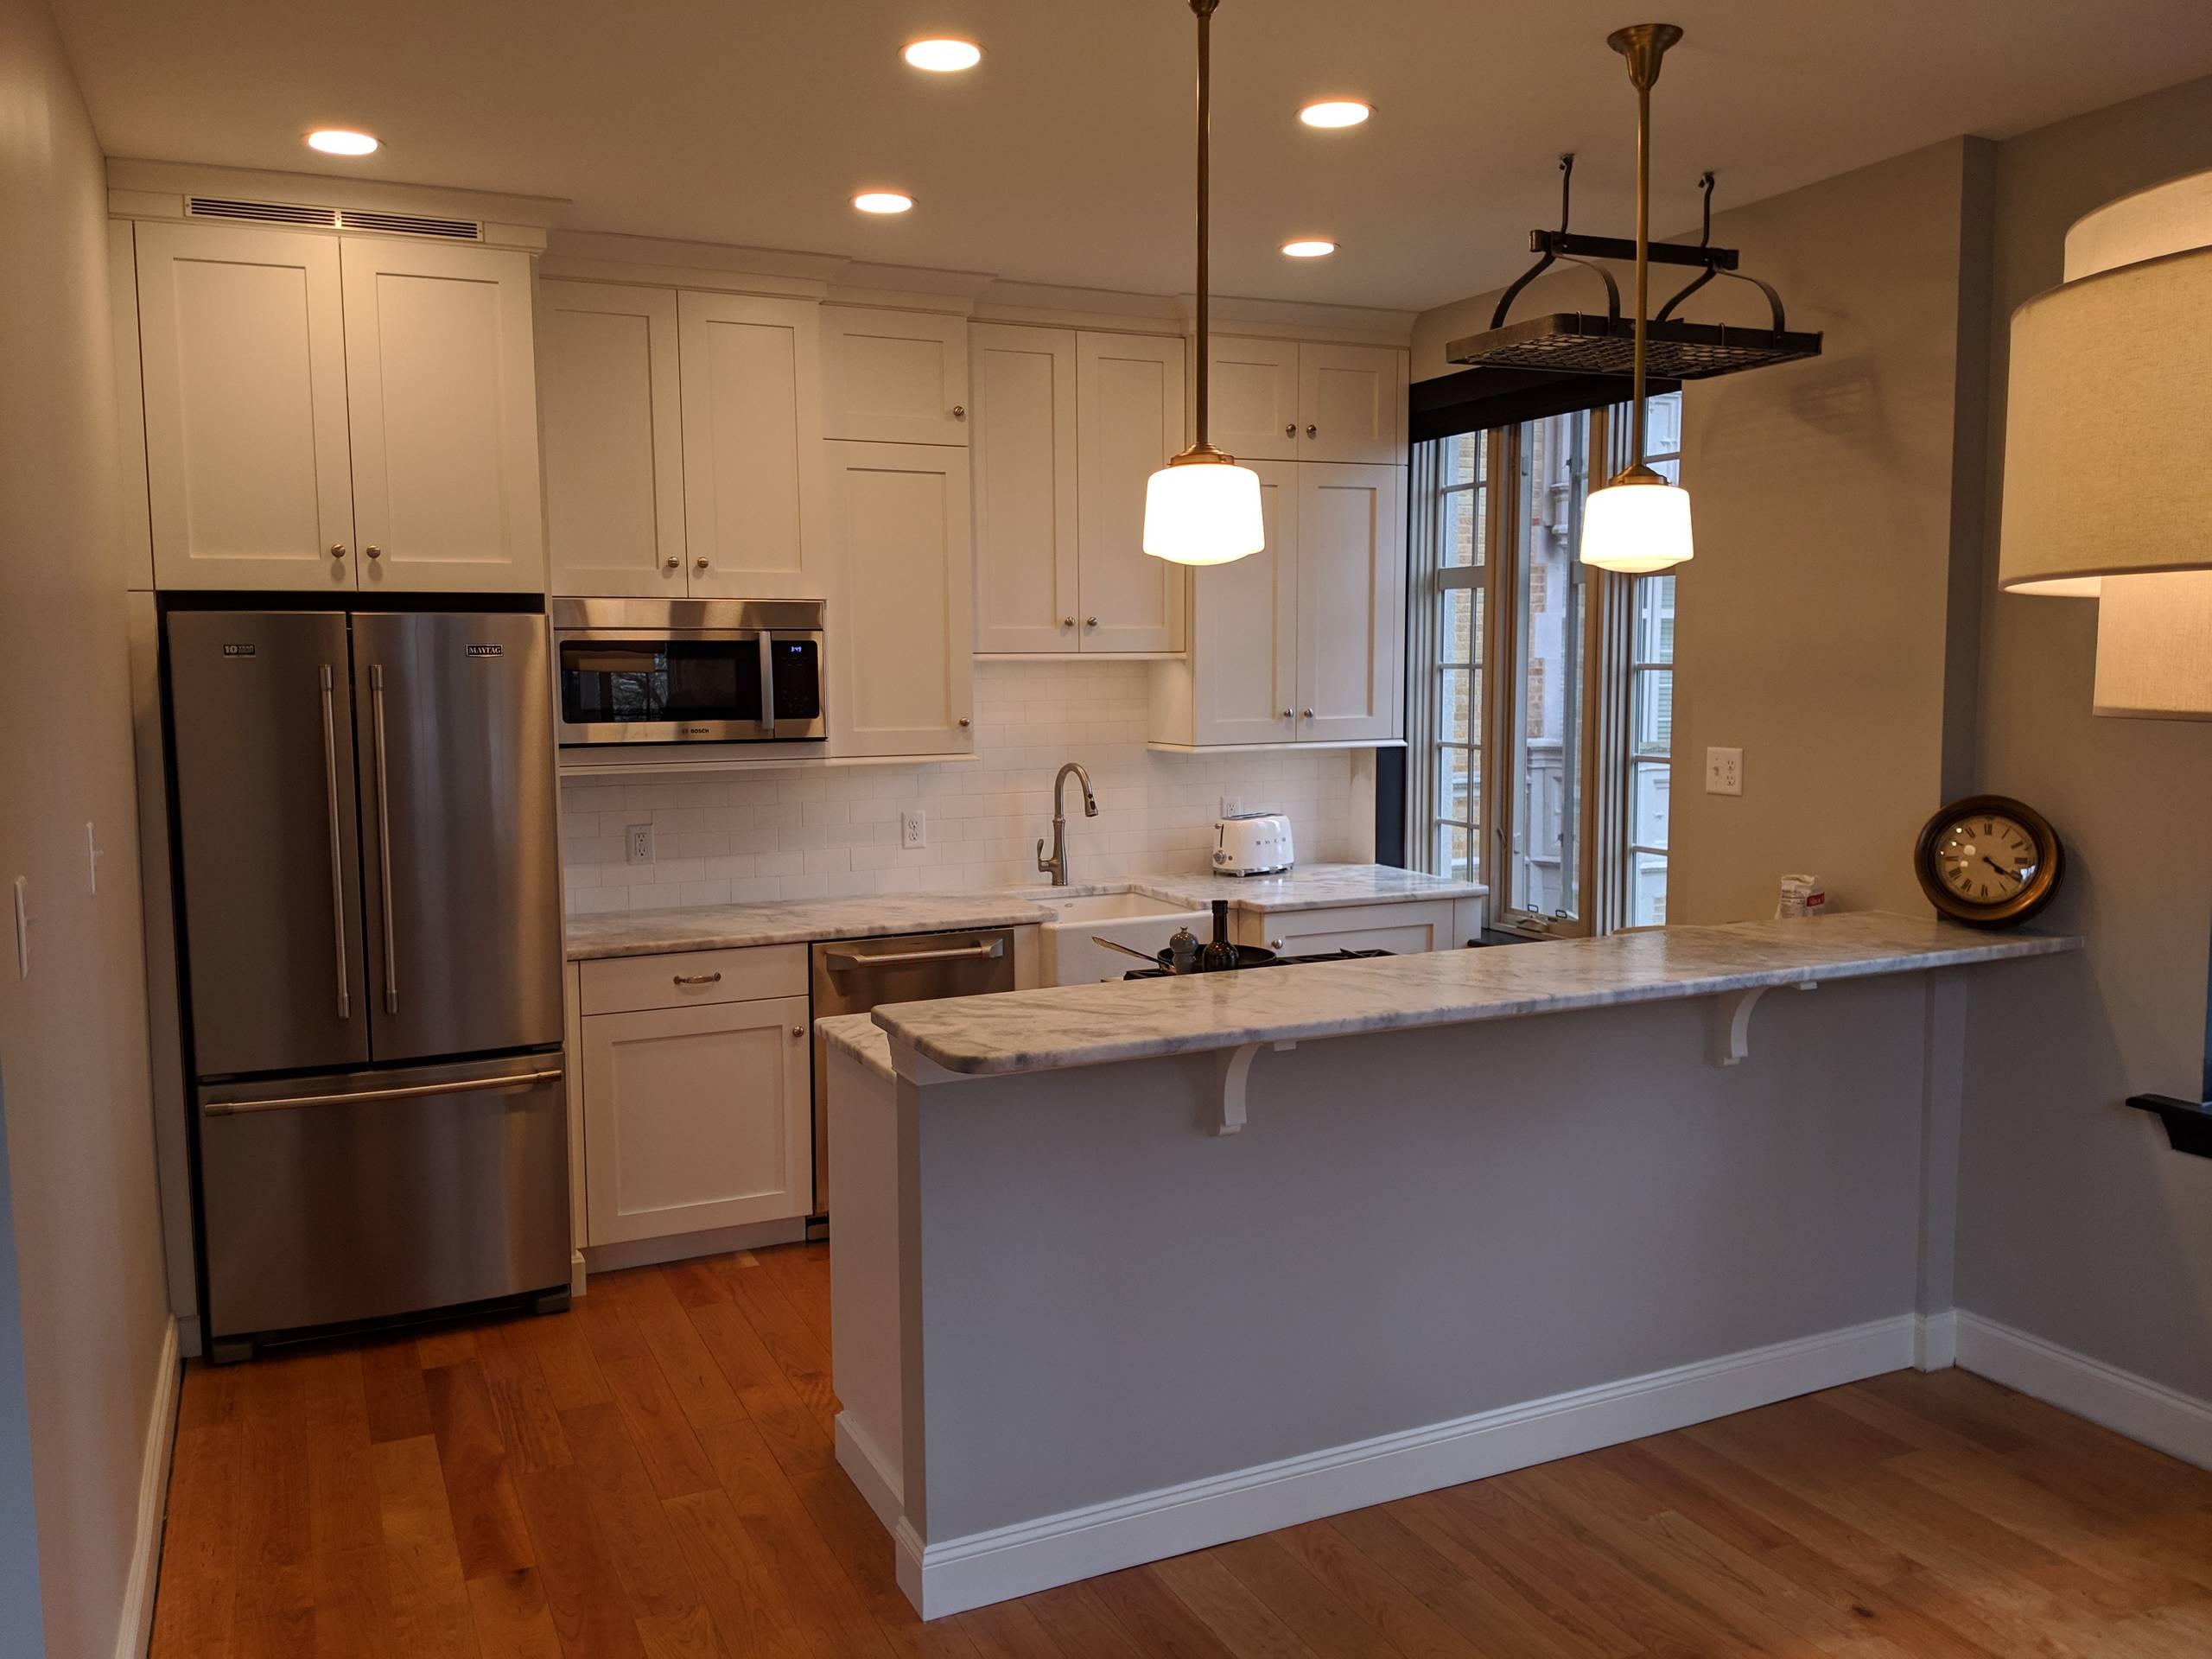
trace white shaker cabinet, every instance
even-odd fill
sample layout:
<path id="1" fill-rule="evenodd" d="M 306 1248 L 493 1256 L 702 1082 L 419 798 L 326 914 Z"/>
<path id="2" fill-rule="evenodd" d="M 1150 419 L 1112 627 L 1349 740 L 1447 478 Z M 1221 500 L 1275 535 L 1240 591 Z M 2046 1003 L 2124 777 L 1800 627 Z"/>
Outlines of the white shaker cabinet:
<path id="1" fill-rule="evenodd" d="M 1293 340 L 1217 335 L 1210 342 L 1209 439 L 1240 461 L 1271 460 L 1286 461 L 1299 459 L 1299 345 Z"/>
<path id="2" fill-rule="evenodd" d="M 687 586 L 677 293 L 672 289 L 543 279 L 537 287 L 537 350 L 545 480 L 546 531 L 553 594 L 683 598 Z"/>
<path id="3" fill-rule="evenodd" d="M 804 1217 L 811 1204 L 810 1084 L 808 999 L 795 995 L 588 1015 L 582 1019 L 588 1240 L 594 1247 L 756 1223 Z M 684 957 L 644 959 L 685 972 Z"/>
<path id="4" fill-rule="evenodd" d="M 969 443 L 969 324 L 960 316 L 870 308 L 828 305 L 821 310 L 824 434 L 830 439 L 957 445 Z"/>
<path id="5" fill-rule="evenodd" d="M 696 597 L 826 598 L 828 512 L 823 492 L 818 307 L 814 302 L 685 290 L 677 296 L 689 594 Z"/>
<path id="6" fill-rule="evenodd" d="M 340 238 L 345 296 L 346 355 L 356 533 L 362 556 L 357 581 L 364 590 L 543 592 L 545 579 L 529 256 L 518 251 L 415 242 L 405 238 Z"/>
<path id="7" fill-rule="evenodd" d="M 347 426 L 345 324 L 339 240 L 330 236 L 191 222 L 139 224 L 135 232 L 148 493 L 155 580 L 160 588 L 346 590 L 355 587 L 354 511 Z"/>
<path id="8" fill-rule="evenodd" d="M 954 447 L 849 442 L 829 443 L 835 513 L 835 582 L 830 612 L 838 632 L 828 708 L 832 754 L 839 756 L 961 754 L 973 752 L 973 582 L 968 451 Z"/>
<path id="9" fill-rule="evenodd" d="M 970 329 L 975 430 L 970 449 L 974 470 L 976 647 L 979 652 L 1073 653 L 1079 649 L 1076 334 L 1068 329 L 978 323 Z"/>
<path id="10" fill-rule="evenodd" d="M 1298 467 L 1300 560 L 1297 734 L 1300 741 L 1383 740 L 1401 736 L 1407 566 L 1404 518 L 1407 474 L 1389 465 L 1303 463 Z"/>
<path id="11" fill-rule="evenodd" d="M 1314 343 L 1228 335 L 1211 341 L 1210 436 L 1237 459 L 1404 464 L 1407 370 L 1406 353 L 1395 347 Z"/>
<path id="12" fill-rule="evenodd" d="M 1085 332 L 1077 334 L 1079 559 L 1077 623 L 1083 651 L 1163 654 L 1185 648 L 1185 568 L 1143 553 L 1142 526 L 1148 477 L 1185 446 L 1184 345 L 1180 339 Z"/>
<path id="13" fill-rule="evenodd" d="M 1406 549 L 1403 518 L 1404 468 L 1389 466 L 1257 461 L 1251 464 L 1261 479 L 1268 547 L 1243 560 L 1193 571 L 1192 645 L 1187 658 L 1154 664 L 1148 735 L 1153 742 L 1177 748 L 1392 741 L 1402 736 Z"/>

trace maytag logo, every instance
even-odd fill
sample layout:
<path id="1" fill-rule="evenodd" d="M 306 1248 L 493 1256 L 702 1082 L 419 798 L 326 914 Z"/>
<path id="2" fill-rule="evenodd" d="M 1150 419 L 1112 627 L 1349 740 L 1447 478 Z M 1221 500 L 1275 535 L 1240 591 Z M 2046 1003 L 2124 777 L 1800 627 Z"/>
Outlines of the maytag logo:
<path id="1" fill-rule="evenodd" d="M 498 644 L 467 644 L 465 648 L 467 655 L 471 658 L 499 658 L 503 656 L 504 646 Z"/>
<path id="2" fill-rule="evenodd" d="M 256 656 L 257 647 L 253 643 L 226 643 L 221 647 L 223 655 L 226 658 L 245 658 Z"/>

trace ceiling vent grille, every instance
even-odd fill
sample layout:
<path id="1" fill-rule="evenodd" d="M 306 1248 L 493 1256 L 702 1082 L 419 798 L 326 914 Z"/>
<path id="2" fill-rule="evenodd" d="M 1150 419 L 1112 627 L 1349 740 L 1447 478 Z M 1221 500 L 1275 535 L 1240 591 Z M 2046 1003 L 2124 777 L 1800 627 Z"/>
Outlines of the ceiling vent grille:
<path id="1" fill-rule="evenodd" d="M 452 240 L 482 241 L 481 226 L 476 222 L 413 214 L 363 210 L 343 210 L 327 207 L 214 198 L 189 198 L 189 216 L 427 237 Z"/>

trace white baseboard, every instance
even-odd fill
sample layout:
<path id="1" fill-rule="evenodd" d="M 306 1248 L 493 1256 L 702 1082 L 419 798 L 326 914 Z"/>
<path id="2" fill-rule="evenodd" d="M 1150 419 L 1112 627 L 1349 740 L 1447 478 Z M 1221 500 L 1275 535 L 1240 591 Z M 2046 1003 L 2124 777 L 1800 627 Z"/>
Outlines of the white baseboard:
<path id="1" fill-rule="evenodd" d="M 181 1364 L 178 1321 L 168 1319 L 157 1369 L 157 1383 L 144 1445 L 133 1550 L 115 1645 L 116 1659 L 143 1659 L 149 1647 L 162 1532 L 181 1389 Z"/>
<path id="2" fill-rule="evenodd" d="M 899 1585 L 925 1618 L 933 1618 L 1151 1560 L 1693 1424 L 1908 1366 L 1916 1362 L 1919 1316 L 1904 1315 L 1529 1402 L 960 1538 L 924 1545 L 902 1516 L 894 1527 Z"/>
<path id="3" fill-rule="evenodd" d="M 1959 1313 L 1955 1309 L 1936 1315 L 1915 1315 L 1914 1368 L 1925 1373 L 1949 1368 L 1956 1363 Z"/>
<path id="4" fill-rule="evenodd" d="M 877 1446 L 849 1410 L 841 1411 L 833 1423 L 836 1459 L 887 1529 L 895 1532 L 903 1519 L 902 1472 L 891 1467 Z"/>
<path id="5" fill-rule="evenodd" d="M 1957 1315 L 1957 1365 L 2202 1467 L 2212 1470 L 2212 1404 L 1991 1319 L 1963 1311 Z"/>

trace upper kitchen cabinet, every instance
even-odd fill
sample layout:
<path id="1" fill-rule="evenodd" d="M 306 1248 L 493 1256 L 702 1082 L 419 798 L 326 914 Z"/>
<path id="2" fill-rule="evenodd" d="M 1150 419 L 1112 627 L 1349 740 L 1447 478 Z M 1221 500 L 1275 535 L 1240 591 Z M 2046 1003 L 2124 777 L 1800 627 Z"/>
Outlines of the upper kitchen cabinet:
<path id="1" fill-rule="evenodd" d="M 188 222 L 139 224 L 135 232 L 148 496 L 156 584 L 174 588 L 351 589 L 355 584 L 354 517 L 346 390 L 346 341 L 339 240 L 327 236 Z"/>
<path id="2" fill-rule="evenodd" d="M 544 279 L 537 289 L 538 365 L 551 589 L 556 594 L 682 597 L 688 594 L 678 350 L 677 298 L 675 290 Z"/>
<path id="3" fill-rule="evenodd" d="M 973 351 L 976 648 L 983 653 L 1072 653 L 1079 649 L 1076 334 L 1058 328 L 977 323 L 969 330 Z"/>
<path id="4" fill-rule="evenodd" d="M 512 251 L 194 223 L 145 223 L 135 228 L 149 506 L 156 582 L 161 588 L 417 591 L 540 591 L 543 580 L 528 256 Z"/>
<path id="5" fill-rule="evenodd" d="M 1184 342 L 1174 338 L 1082 332 L 1042 326 L 980 324 L 972 327 L 976 527 L 976 649 L 984 653 L 1166 655 L 1184 650 L 1186 588 L 1182 569 L 1142 553 L 1141 535 L 1147 480 L 1184 442 Z"/>
<path id="6" fill-rule="evenodd" d="M 363 558 L 359 578 L 362 588 L 438 592 L 543 591 L 545 581 L 529 256 L 518 251 L 419 243 L 399 238 L 340 238 L 356 533 Z"/>
<path id="7" fill-rule="evenodd" d="M 830 305 L 821 308 L 824 435 L 830 439 L 965 446 L 969 442 L 969 330 L 965 318 L 936 314 Z"/>
<path id="8" fill-rule="evenodd" d="M 1404 464 L 1407 370 L 1405 353 L 1395 347 L 1301 343 L 1279 340 L 1225 336 L 1211 342 L 1211 437 L 1236 458 Z"/>
<path id="9" fill-rule="evenodd" d="M 1388 465 L 1256 461 L 1252 466 L 1261 478 L 1267 547 L 1257 555 L 1193 572 L 1192 647 L 1187 658 L 1154 664 L 1148 730 L 1153 743 L 1176 749 L 1328 743 L 1348 746 L 1392 742 L 1402 736 L 1402 690 L 1405 602 L 1404 471 Z"/>
<path id="10" fill-rule="evenodd" d="M 827 598 L 826 530 L 821 438 L 819 308 L 814 302 L 685 290 L 677 296 L 689 591 L 695 597 Z"/>
<path id="11" fill-rule="evenodd" d="M 833 753 L 839 756 L 963 754 L 973 751 L 972 549 L 968 453 L 954 447 L 842 442 L 829 444 L 836 514 L 836 584 L 829 613 L 839 631 L 828 709 Z"/>
<path id="12" fill-rule="evenodd" d="M 1078 556 L 1077 625 L 1082 650 L 1125 653 L 1170 653 L 1185 648 L 1185 569 L 1142 552 L 1142 525 L 1148 478 L 1184 447 L 1184 344 L 1179 339 L 1082 332 L 1077 334 Z"/>

